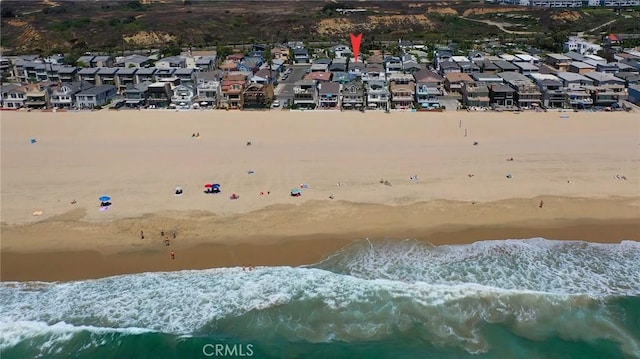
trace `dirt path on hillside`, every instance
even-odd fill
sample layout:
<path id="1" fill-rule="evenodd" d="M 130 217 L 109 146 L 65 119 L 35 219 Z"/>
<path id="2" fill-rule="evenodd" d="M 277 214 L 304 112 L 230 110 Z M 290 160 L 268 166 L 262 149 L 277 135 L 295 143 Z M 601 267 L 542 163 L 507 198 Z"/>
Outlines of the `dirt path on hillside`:
<path id="1" fill-rule="evenodd" d="M 509 30 L 504 27 L 505 26 L 511 25 L 512 24 L 505 23 L 501 23 L 488 20 L 484 20 L 472 19 L 467 17 L 461 16 L 461 18 L 467 20 L 482 23 L 489 25 L 498 27 L 500 30 L 506 33 L 510 34 L 529 35 L 534 34 L 537 32 L 521 31 L 517 31 Z"/>

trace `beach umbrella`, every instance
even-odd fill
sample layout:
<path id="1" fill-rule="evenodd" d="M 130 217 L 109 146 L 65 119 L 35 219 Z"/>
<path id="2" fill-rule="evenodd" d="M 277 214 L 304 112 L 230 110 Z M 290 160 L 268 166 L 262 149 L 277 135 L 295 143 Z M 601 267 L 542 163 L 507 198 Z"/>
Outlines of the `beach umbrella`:
<path id="1" fill-rule="evenodd" d="M 107 196 L 101 196 L 100 198 L 99 196 L 99 201 L 104 202 L 111 200 L 111 197 Z"/>
<path id="2" fill-rule="evenodd" d="M 204 187 L 207 188 L 211 188 L 214 186 L 211 184 L 205 184 Z"/>

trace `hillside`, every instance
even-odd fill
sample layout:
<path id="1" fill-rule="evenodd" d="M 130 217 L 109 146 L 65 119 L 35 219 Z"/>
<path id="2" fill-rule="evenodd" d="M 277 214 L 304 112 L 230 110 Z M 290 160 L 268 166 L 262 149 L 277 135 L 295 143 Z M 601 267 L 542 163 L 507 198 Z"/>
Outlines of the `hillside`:
<path id="1" fill-rule="evenodd" d="M 628 13 L 629 18 L 607 9 L 585 10 L 540 9 L 483 5 L 470 2 L 439 2 L 365 1 L 338 3 L 319 1 L 180 1 L 176 2 L 162 1 L 10 1 L 2 0 L 2 32 L 1 45 L 5 53 L 87 51 L 117 51 L 166 46 L 170 44 L 199 47 L 251 42 L 274 43 L 294 40 L 311 41 L 346 41 L 349 32 L 364 32 L 366 40 L 396 40 L 400 38 L 420 39 L 430 42 L 450 40 L 461 42 L 492 36 L 523 38 L 536 38 L 553 42 L 553 33 L 567 34 L 571 31 L 583 31 L 616 20 L 598 31 L 640 32 L 638 11 Z M 336 8 L 363 8 L 366 12 L 350 14 L 339 14 Z"/>

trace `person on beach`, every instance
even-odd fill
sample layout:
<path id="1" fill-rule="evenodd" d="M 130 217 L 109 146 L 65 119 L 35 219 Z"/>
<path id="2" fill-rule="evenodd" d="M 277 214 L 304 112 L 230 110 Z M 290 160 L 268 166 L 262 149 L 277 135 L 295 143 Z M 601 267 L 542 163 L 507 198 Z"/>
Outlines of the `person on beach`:
<path id="1" fill-rule="evenodd" d="M 170 241 L 168 237 L 165 237 L 164 241 L 165 245 L 166 246 L 170 246 Z"/>
<path id="2" fill-rule="evenodd" d="M 172 250 L 170 253 L 171 259 L 174 260 L 175 260 L 175 252 Z"/>
<path id="3" fill-rule="evenodd" d="M 161 233 L 161 237 L 164 237 L 165 235 L 164 230 L 161 230 L 160 235 Z"/>
<path id="4" fill-rule="evenodd" d="M 144 233 L 141 229 L 140 234 L 141 239 L 142 239 L 146 238 L 144 237 Z"/>
<path id="5" fill-rule="evenodd" d="M 543 200 L 542 199 L 539 203 L 539 208 L 542 208 L 544 204 Z"/>
<path id="6" fill-rule="evenodd" d="M 173 239 L 176 239 L 176 234 L 174 231 L 172 235 Z"/>

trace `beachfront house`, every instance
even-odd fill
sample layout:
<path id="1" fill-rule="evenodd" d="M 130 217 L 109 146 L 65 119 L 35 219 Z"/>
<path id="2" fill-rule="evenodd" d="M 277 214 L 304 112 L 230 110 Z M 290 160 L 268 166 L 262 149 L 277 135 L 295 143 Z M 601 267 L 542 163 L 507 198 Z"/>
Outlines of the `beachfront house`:
<path id="1" fill-rule="evenodd" d="M 26 90 L 19 84 L 6 84 L 1 86 L 1 91 L 2 109 L 6 109 L 15 110 L 24 107 L 24 102 L 26 98 Z"/>
<path id="2" fill-rule="evenodd" d="M 174 77 L 178 78 L 181 84 L 187 84 L 192 86 L 196 83 L 196 79 L 197 71 L 195 68 L 177 68 L 173 73 L 173 77 Z"/>
<path id="3" fill-rule="evenodd" d="M 497 74 L 502 78 L 504 82 L 515 90 L 515 105 L 522 109 L 529 109 L 535 107 L 539 107 L 542 103 L 542 94 L 537 86 L 527 77 L 517 72 L 502 72 Z"/>
<path id="4" fill-rule="evenodd" d="M 75 106 L 76 102 L 76 95 L 81 92 L 87 90 L 94 86 L 87 82 L 81 82 L 63 83 L 59 86 L 54 87 L 52 90 L 50 102 L 52 107 L 60 109 L 63 108 L 71 108 Z"/>
<path id="5" fill-rule="evenodd" d="M 367 83 L 366 87 L 367 99 L 367 109 L 374 109 L 383 110 L 385 111 L 389 109 L 389 102 L 391 98 L 391 94 L 385 81 L 378 80 L 376 81 L 372 80 Z"/>
<path id="6" fill-rule="evenodd" d="M 313 109 L 317 106 L 318 95 L 316 81 L 312 80 L 302 80 L 298 81 L 294 84 L 293 91 L 294 95 L 293 100 L 293 106 L 300 108 Z"/>
<path id="7" fill-rule="evenodd" d="M 562 81 L 557 76 L 550 74 L 531 74 L 530 76 L 535 82 L 542 94 L 542 105 L 547 108 L 564 108 L 567 103 L 567 95 L 563 87 Z"/>
<path id="8" fill-rule="evenodd" d="M 461 89 L 462 93 L 462 102 L 465 106 L 470 107 L 475 107 L 486 108 L 490 106 L 490 101 L 489 88 L 486 84 L 474 82 L 464 83 Z"/>
<path id="9" fill-rule="evenodd" d="M 593 86 L 585 88 L 590 92 L 594 106 L 603 106 L 607 107 L 627 98 L 627 93 L 624 82 L 625 81 L 611 74 L 607 73 L 590 72 L 584 75 L 593 81 Z"/>
<path id="10" fill-rule="evenodd" d="M 318 84 L 318 107 L 321 109 L 335 109 L 339 108 L 340 93 L 340 89 L 341 85 L 335 82 L 325 82 Z"/>
<path id="11" fill-rule="evenodd" d="M 360 80 L 354 80 L 343 85 L 341 91 L 341 108 L 347 110 L 353 109 L 357 110 L 364 109 L 366 104 L 365 92 L 364 83 Z"/>
<path id="12" fill-rule="evenodd" d="M 44 109 L 48 107 L 50 99 L 51 91 L 51 87 L 38 83 L 34 83 L 25 85 L 26 93 L 26 97 L 24 103 L 24 108 L 37 109 Z"/>
<path id="13" fill-rule="evenodd" d="M 148 107 L 153 108 L 166 108 L 169 106 L 171 98 L 173 95 L 171 88 L 171 84 L 166 82 L 156 82 L 148 85 L 147 96 L 147 101 Z"/>
<path id="14" fill-rule="evenodd" d="M 152 83 L 147 81 L 139 84 L 128 84 L 126 89 L 122 92 L 125 98 L 125 106 L 132 108 L 138 108 L 143 107 L 147 105 L 147 100 L 149 93 L 148 87 Z"/>
<path id="15" fill-rule="evenodd" d="M 117 94 L 117 88 L 113 85 L 98 85 L 79 92 L 76 95 L 76 107 L 80 109 L 94 109 L 99 108 L 108 104 Z"/>
<path id="16" fill-rule="evenodd" d="M 196 90 L 197 100 L 200 106 L 211 107 L 216 107 L 221 94 L 221 85 L 220 81 L 210 80 L 208 81 L 201 82 L 197 84 Z"/>
<path id="17" fill-rule="evenodd" d="M 389 75 L 391 98 L 391 106 L 395 109 L 408 109 L 414 107 L 415 91 L 415 80 L 413 74 L 394 73 Z"/>
<path id="18" fill-rule="evenodd" d="M 593 104 L 593 100 L 590 92 L 586 89 L 593 86 L 593 80 L 579 74 L 570 72 L 560 72 L 555 75 L 562 81 L 563 87 L 566 93 L 568 104 L 573 108 L 590 108 Z"/>
<path id="19" fill-rule="evenodd" d="M 462 88 L 468 83 L 473 83 L 475 82 L 472 77 L 468 74 L 464 73 L 448 73 L 443 77 L 445 78 L 444 82 L 444 86 L 447 91 L 451 94 L 452 93 L 460 95 L 462 94 Z"/>
<path id="20" fill-rule="evenodd" d="M 489 89 L 490 105 L 496 107 L 510 107 L 514 106 L 515 102 L 515 94 L 516 90 L 505 84 L 492 84 L 488 86 Z"/>
<path id="21" fill-rule="evenodd" d="M 244 98 L 243 94 L 248 82 L 246 73 L 229 73 L 224 76 L 221 83 L 221 89 L 220 106 L 229 109 L 241 109 L 244 105 Z"/>
<path id="22" fill-rule="evenodd" d="M 261 109 L 268 108 L 271 103 L 273 99 L 273 84 L 250 83 L 246 88 L 243 94 L 244 102 L 243 109 L 251 108 L 256 109 Z"/>
<path id="23" fill-rule="evenodd" d="M 440 104 L 439 99 L 442 95 L 441 87 L 433 86 L 429 83 L 419 82 L 416 85 L 416 96 L 415 100 L 419 108 L 430 109 L 436 108 L 440 108 Z"/>
<path id="24" fill-rule="evenodd" d="M 182 109 L 188 109 L 192 107 L 195 96 L 194 90 L 192 86 L 184 84 L 181 84 L 176 86 L 172 89 L 171 106 Z"/>

